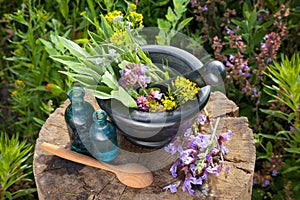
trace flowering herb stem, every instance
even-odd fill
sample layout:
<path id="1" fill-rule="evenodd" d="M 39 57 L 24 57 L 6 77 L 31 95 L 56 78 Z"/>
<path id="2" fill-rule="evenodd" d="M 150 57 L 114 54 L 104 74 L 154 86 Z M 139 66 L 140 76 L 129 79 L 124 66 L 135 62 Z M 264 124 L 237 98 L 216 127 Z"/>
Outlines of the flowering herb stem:
<path id="1" fill-rule="evenodd" d="M 209 119 L 209 115 L 205 107 L 205 110 L 206 115 L 200 114 L 191 126 L 187 129 L 183 135 L 179 136 L 164 149 L 169 153 L 173 155 L 178 152 L 179 157 L 174 162 L 170 169 L 171 174 L 175 178 L 179 178 L 177 173 L 183 172 L 184 176 L 184 180 L 182 188 L 183 191 L 187 190 L 192 195 L 195 193 L 193 185 L 202 185 L 208 178 L 208 174 L 214 174 L 218 177 L 219 176 L 224 164 L 223 154 L 226 154 L 230 151 L 224 146 L 224 142 L 229 141 L 233 131 L 229 130 L 224 133 L 217 134 L 217 130 L 220 122 L 220 117 L 217 117 L 214 125 L 212 125 L 212 121 Z M 178 186 L 173 183 L 163 188 L 166 189 L 170 189 L 172 193 L 176 192 Z M 209 122 L 208 128 L 210 133 L 201 133 L 202 127 Z M 225 170 L 225 178 L 227 177 L 231 166 L 227 166 Z"/>
<path id="2" fill-rule="evenodd" d="M 221 149 L 220 144 L 219 146 L 218 140 L 216 136 L 216 132 L 220 119 L 220 117 L 218 117 L 214 128 L 211 122 L 210 124 L 209 122 L 211 130 L 213 131 L 212 134 L 212 140 L 216 139 L 215 140 L 217 144 L 217 146 L 220 150 Z M 221 151 L 220 155 L 222 163 L 223 162 L 224 162 L 223 154 Z M 204 111 L 207 116 L 208 116 L 208 112 L 205 106 Z"/>

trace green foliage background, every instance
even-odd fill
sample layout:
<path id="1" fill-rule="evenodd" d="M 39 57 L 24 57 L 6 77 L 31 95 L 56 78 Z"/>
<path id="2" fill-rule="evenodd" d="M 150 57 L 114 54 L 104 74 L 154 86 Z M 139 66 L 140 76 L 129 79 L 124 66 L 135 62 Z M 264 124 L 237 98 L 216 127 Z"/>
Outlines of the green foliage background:
<path id="1" fill-rule="evenodd" d="M 240 66 L 234 63 L 229 67 L 226 82 L 226 95 L 240 107 L 240 114 L 248 117 L 250 125 L 254 132 L 257 150 L 257 157 L 253 190 L 253 199 L 297 199 L 300 195 L 299 174 L 300 166 L 299 87 L 300 78 L 299 71 L 299 29 L 300 5 L 297 0 L 283 1 L 225 0 L 212 1 L 200 0 L 196 1 L 178 0 L 144 0 L 136 1 L 114 0 L 57 0 L 53 1 L 27 0 L 10 1 L 6 0 L 0 0 L 0 61 L 0 110 L 0 127 L 2 142 L 0 142 L 0 156 L 3 166 L 10 166 L 10 161 L 14 161 L 25 170 L 21 172 L 12 166 L 0 171 L 11 170 L 20 175 L 9 177 L 1 174 L 1 180 L 0 191 L 8 198 L 21 193 L 27 198 L 35 198 L 27 194 L 34 192 L 34 186 L 30 163 L 32 159 L 32 148 L 38 135 L 39 130 L 47 118 L 66 98 L 66 91 L 72 86 L 72 82 L 63 74 L 59 73 L 64 67 L 49 58 L 51 49 L 48 42 L 53 33 L 78 42 L 88 38 L 88 30 L 97 31 L 100 21 L 100 15 L 117 9 L 125 12 L 129 3 L 137 3 L 137 11 L 144 16 L 144 26 L 149 27 L 156 26 L 182 32 L 194 38 L 216 59 L 226 63 L 231 55 L 237 57 L 242 54 L 242 61 L 248 65 L 249 70 L 242 69 L 244 74 L 240 75 Z M 268 43 L 263 38 L 271 33 L 277 34 L 276 48 L 272 53 L 267 54 L 261 50 L 261 43 Z M 12 156 L 12 160 L 6 160 L 3 155 L 7 153 L 4 147 L 18 149 L 20 154 Z M 166 39 L 172 38 L 172 32 L 164 31 L 159 33 Z M 176 10 L 178 4 L 187 4 L 187 10 Z M 25 187 L 21 189 L 15 186 L 26 181 Z M 235 42 L 246 47 L 234 46 Z M 249 77 L 245 76 L 246 72 L 252 73 Z M 272 58 L 272 62 L 267 62 L 268 57 Z M 228 30 L 232 30 L 233 34 L 227 34 Z M 284 13 L 288 7 L 289 15 Z M 13 184 L 9 185 L 7 177 Z M 271 184 L 265 184 L 267 179 Z M 276 176 L 272 173 L 277 172 Z"/>

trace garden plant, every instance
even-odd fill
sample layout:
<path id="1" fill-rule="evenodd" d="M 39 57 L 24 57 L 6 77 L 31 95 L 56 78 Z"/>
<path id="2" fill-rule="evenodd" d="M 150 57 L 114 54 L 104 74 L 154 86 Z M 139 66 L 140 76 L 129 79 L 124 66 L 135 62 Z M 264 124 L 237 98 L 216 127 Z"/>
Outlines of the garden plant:
<path id="1" fill-rule="evenodd" d="M 66 92 L 72 87 L 74 80 L 71 76 L 67 76 L 66 67 L 51 56 L 57 54 L 57 47 L 53 48 L 53 40 L 70 41 L 79 46 L 89 44 L 92 32 L 93 39 L 99 39 L 108 32 L 101 32 L 105 20 L 110 21 L 109 14 L 118 11 L 129 17 L 131 12 L 137 13 L 132 17 L 137 26 L 160 28 L 158 41 L 167 45 L 177 31 L 183 33 L 196 40 L 198 47 L 202 45 L 213 58 L 224 63 L 227 73 L 225 84 L 227 97 L 235 102 L 239 108 L 239 115 L 247 117 L 254 134 L 256 149 L 256 161 L 252 195 L 252 199 L 299 199 L 300 193 L 300 59 L 299 51 L 300 47 L 299 32 L 300 3 L 296 0 L 272 0 L 268 1 L 256 0 L 153 0 L 113 0 L 58 0 L 54 1 L 24 0 L 11 1 L 2 0 L 0 14 L 0 57 L 1 61 L 0 76 L 0 133 L 0 199 L 37 199 L 32 168 L 33 147 L 40 129 L 50 114 L 67 99 Z"/>

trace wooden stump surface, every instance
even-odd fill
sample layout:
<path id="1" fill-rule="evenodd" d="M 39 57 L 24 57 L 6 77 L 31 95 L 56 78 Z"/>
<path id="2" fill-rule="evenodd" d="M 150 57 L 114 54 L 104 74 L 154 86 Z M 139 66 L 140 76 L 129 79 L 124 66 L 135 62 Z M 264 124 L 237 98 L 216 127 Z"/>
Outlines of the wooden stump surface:
<path id="1" fill-rule="evenodd" d="M 44 151 L 40 147 L 41 143 L 46 142 L 70 148 L 69 137 L 64 119 L 65 108 L 70 104 L 68 100 L 57 109 L 48 119 L 40 131 L 38 140 L 35 147 L 33 167 L 38 194 L 40 200 L 95 199 L 129 199 L 133 200 L 171 199 L 238 199 L 251 199 L 252 187 L 252 180 L 254 172 L 255 160 L 255 148 L 252 130 L 248 126 L 248 120 L 244 117 L 237 117 L 238 112 L 238 108 L 233 102 L 228 100 L 225 95 L 220 92 L 213 92 L 207 105 L 207 109 L 214 119 L 216 117 L 221 117 L 217 132 L 224 132 L 228 130 L 232 130 L 233 134 L 230 141 L 224 144 L 230 151 L 225 157 L 225 166 L 231 166 L 231 171 L 226 179 L 223 170 L 217 179 L 214 175 L 209 175 L 209 181 L 191 197 L 187 191 L 182 193 L 181 186 L 177 193 L 173 194 L 169 191 L 163 191 L 163 187 L 175 181 L 169 170 L 172 163 L 176 157 L 168 155 L 163 149 L 152 149 L 142 148 L 132 144 L 118 133 L 118 138 L 120 149 L 119 157 L 112 163 L 119 164 L 131 162 L 136 162 L 144 165 L 152 171 L 154 176 L 154 181 L 149 187 L 141 189 L 136 189 L 128 187 L 119 182 L 114 174 L 103 170 L 90 167 L 75 163 L 52 155 Z M 86 99 L 97 109 L 100 109 L 92 96 L 87 95 Z"/>

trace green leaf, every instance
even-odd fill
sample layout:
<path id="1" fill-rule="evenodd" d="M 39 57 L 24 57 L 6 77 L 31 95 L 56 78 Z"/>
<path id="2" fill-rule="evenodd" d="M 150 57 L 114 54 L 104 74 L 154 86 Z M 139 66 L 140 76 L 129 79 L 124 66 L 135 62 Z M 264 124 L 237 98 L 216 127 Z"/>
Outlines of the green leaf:
<path id="1" fill-rule="evenodd" d="M 151 59 L 147 56 L 145 52 L 140 49 L 138 52 L 138 56 L 148 65 L 148 64 L 151 65 L 152 63 Z"/>
<path id="2" fill-rule="evenodd" d="M 118 100 L 127 107 L 132 108 L 137 108 L 137 105 L 134 99 L 126 92 L 124 88 L 120 87 L 119 86 L 118 90 L 113 90 L 111 94 L 112 94 L 112 97 Z"/>
<path id="3" fill-rule="evenodd" d="M 173 0 L 174 10 L 176 14 L 178 17 L 177 21 L 180 17 L 181 18 L 182 15 L 185 11 L 186 13 L 187 8 L 186 8 L 189 2 L 189 0 Z"/>
<path id="4" fill-rule="evenodd" d="M 265 34 L 264 32 L 259 33 L 258 31 L 256 34 L 255 33 L 252 39 L 251 44 L 253 46 L 255 46 L 261 43 L 261 41 Z"/>
<path id="5" fill-rule="evenodd" d="M 284 150 L 290 153 L 293 153 L 300 154 L 300 148 L 284 148 Z"/>
<path id="6" fill-rule="evenodd" d="M 251 33 L 243 33 L 242 36 L 243 38 L 246 42 L 248 45 L 250 42 L 249 40 L 250 36 L 249 38 L 250 34 Z"/>
<path id="7" fill-rule="evenodd" d="M 100 82 L 95 80 L 90 76 L 88 75 L 78 74 L 70 72 L 63 71 L 59 71 L 59 72 L 68 76 L 72 79 L 74 80 L 72 81 L 76 81 L 80 83 L 85 87 L 89 87 L 94 85 L 95 86 Z"/>
<path id="8" fill-rule="evenodd" d="M 111 27 L 108 23 L 103 15 L 101 15 L 101 25 L 102 31 L 106 39 L 109 39 L 113 33 L 113 31 Z"/>
<path id="9" fill-rule="evenodd" d="M 61 13 L 64 18 L 64 19 L 68 20 L 69 16 L 68 17 L 69 8 L 68 4 L 70 0 L 56 0 L 59 7 L 59 9 Z"/>
<path id="10" fill-rule="evenodd" d="M 268 114 L 272 116 L 280 118 L 286 120 L 288 119 L 288 114 L 284 113 L 280 111 L 275 110 L 261 109 L 259 110 L 262 112 Z"/>
<path id="11" fill-rule="evenodd" d="M 243 5 L 243 9 L 242 7 L 243 11 L 243 15 L 245 19 L 249 20 L 250 16 L 251 16 L 249 12 L 249 7 L 246 1 Z"/>
<path id="12" fill-rule="evenodd" d="M 85 59 L 80 59 L 81 62 L 79 62 L 76 58 L 69 56 L 51 56 L 52 59 L 65 65 L 76 73 L 79 74 L 92 76 L 95 81 L 100 81 L 101 79 L 101 75 L 103 72 L 103 70 L 99 67 L 92 63 L 91 63 Z"/>
<path id="13" fill-rule="evenodd" d="M 287 139 L 285 140 L 291 140 L 291 136 L 289 131 L 280 131 L 275 134 L 278 136 L 278 137 L 282 135 Z"/>
<path id="14" fill-rule="evenodd" d="M 169 7 L 168 8 L 167 15 L 165 16 L 166 18 L 169 22 L 173 22 L 177 20 L 176 16 L 172 9 Z"/>
<path id="15" fill-rule="evenodd" d="M 42 86 L 38 86 L 34 88 L 31 88 L 30 91 L 47 91 L 47 89 L 45 85 L 40 85 Z"/>
<path id="16" fill-rule="evenodd" d="M 287 118 L 288 123 L 289 123 L 293 122 L 291 121 L 294 120 L 295 116 L 295 113 L 290 113 L 288 116 L 288 120 Z"/>
<path id="17" fill-rule="evenodd" d="M 77 57 L 89 57 L 90 55 L 77 44 L 74 42 L 63 37 L 58 36 L 59 40 L 59 41 L 65 48 L 69 50 L 71 54 Z"/>
<path id="18" fill-rule="evenodd" d="M 106 39 L 93 32 L 89 31 L 88 32 L 88 33 L 91 39 L 91 41 L 97 44 L 103 43 L 102 42 Z"/>
<path id="19" fill-rule="evenodd" d="M 300 80 L 299 76 L 300 72 L 300 61 L 299 54 L 295 53 L 290 60 L 282 55 L 281 59 L 282 59 L 281 63 L 274 62 L 274 64 L 267 67 L 269 73 L 264 74 L 272 79 L 276 85 L 268 86 L 270 85 L 265 85 L 264 91 L 276 100 L 286 105 L 293 110 L 296 117 L 298 110 L 298 106 L 300 103 Z M 288 120 L 293 119 L 290 115 Z"/>
<path id="20" fill-rule="evenodd" d="M 39 39 L 45 47 L 45 49 L 49 55 L 56 55 L 58 54 L 57 50 L 53 47 L 52 43 L 43 39 L 39 38 L 41 39 Z"/>
<path id="21" fill-rule="evenodd" d="M 256 160 L 257 158 L 257 160 L 264 159 L 268 159 L 270 158 L 264 155 L 260 156 L 257 156 Z"/>
<path id="22" fill-rule="evenodd" d="M 115 90 L 120 87 L 117 80 L 116 79 L 113 75 L 108 72 L 105 72 L 103 76 L 102 77 L 101 83 L 102 82 L 106 84 L 106 85 L 114 90 Z"/>
<path id="23" fill-rule="evenodd" d="M 271 142 L 269 141 L 268 141 L 266 146 L 267 154 L 267 155 L 270 159 L 273 152 L 273 147 Z"/>
<path id="24" fill-rule="evenodd" d="M 77 39 L 74 41 L 78 44 L 85 44 L 89 43 L 89 39 L 85 38 L 80 38 L 82 39 Z"/>
<path id="25" fill-rule="evenodd" d="M 296 171 L 300 169 L 300 166 L 292 166 L 294 167 L 290 167 L 282 172 L 282 174 L 285 174 Z"/>
<path id="26" fill-rule="evenodd" d="M 103 92 L 104 91 L 94 90 L 93 92 L 93 96 L 94 96 L 100 99 L 111 99 L 112 97 L 113 96 L 109 93 Z"/>
<path id="27" fill-rule="evenodd" d="M 274 20 L 269 20 L 271 21 L 268 21 L 261 25 L 261 29 L 264 30 L 265 30 L 269 27 L 274 23 Z"/>
<path id="28" fill-rule="evenodd" d="M 180 22 L 178 26 L 177 30 L 180 30 L 184 28 L 193 18 L 194 17 L 189 17 L 191 18 L 187 18 Z"/>
<path id="29" fill-rule="evenodd" d="M 71 56 L 63 55 L 54 55 L 56 56 L 51 56 L 49 57 L 56 61 L 61 63 L 71 68 L 79 68 L 84 67 L 84 64 L 80 63 L 77 59 Z"/>
<path id="30" fill-rule="evenodd" d="M 296 135 L 291 134 L 289 135 L 292 139 L 292 141 L 293 139 L 295 143 L 296 142 L 300 144 L 300 134 L 294 134 Z"/>
<path id="31" fill-rule="evenodd" d="M 95 90 L 104 92 L 110 94 L 112 90 L 110 87 L 102 85 L 97 85 L 96 89 Z"/>
<path id="32" fill-rule="evenodd" d="M 33 120 L 41 126 L 43 126 L 45 122 L 45 121 L 35 117 L 33 117 Z"/>
<path id="33" fill-rule="evenodd" d="M 0 158 L 0 171 L 1 193 L 5 194 L 6 198 L 12 198 L 12 194 L 8 191 L 7 191 L 9 187 L 16 183 L 20 182 L 23 180 L 31 180 L 27 178 L 32 172 L 31 165 L 27 165 L 26 163 L 32 156 L 32 150 L 33 146 L 29 144 L 24 140 L 20 141 L 18 135 L 14 135 L 10 138 L 6 133 L 1 132 L 0 139 L 0 153 L 1 151 Z"/>
<path id="34" fill-rule="evenodd" d="M 104 66 L 100 64 L 99 65 L 95 64 L 97 63 L 97 58 L 88 58 L 84 59 L 80 58 L 79 59 L 86 67 L 87 68 L 88 68 L 96 73 L 100 75 L 102 75 L 105 71 L 106 70 Z"/>
<path id="35" fill-rule="evenodd" d="M 167 29 L 167 30 L 171 28 L 171 23 L 166 20 L 162 19 L 157 19 L 158 27 L 160 29 Z"/>
<path id="36" fill-rule="evenodd" d="M 257 13 L 258 12 L 254 11 L 252 12 L 251 12 L 250 16 L 249 20 L 250 19 L 249 23 L 250 25 L 250 29 L 252 30 L 256 28 L 258 24 L 257 18 L 258 20 Z"/>
<path id="37" fill-rule="evenodd" d="M 245 29 L 245 25 L 246 26 L 244 22 L 232 19 L 231 21 L 238 26 L 243 29 Z"/>
<path id="38" fill-rule="evenodd" d="M 24 13 L 20 13 L 19 15 L 10 15 L 10 17 L 11 19 L 16 21 L 26 26 L 26 27 L 30 26 L 28 24 L 28 22 L 25 18 L 24 19 L 25 15 Z"/>
<path id="39" fill-rule="evenodd" d="M 35 188 L 32 188 L 28 189 L 21 189 L 13 193 L 12 194 L 12 199 L 16 199 L 21 197 L 24 196 L 31 194 L 37 191 L 37 189 Z"/>
<path id="40" fill-rule="evenodd" d="M 94 1 L 90 0 L 87 0 L 88 6 L 94 20 L 97 18 L 94 6 Z"/>
<path id="41" fill-rule="evenodd" d="M 265 134 L 260 133 L 257 135 L 259 135 L 263 137 L 268 139 L 279 140 L 285 140 L 287 139 L 283 137 L 279 137 L 275 135 Z"/>
<path id="42" fill-rule="evenodd" d="M 152 6 L 156 7 L 160 7 L 165 5 L 169 3 L 170 0 L 162 0 L 164 1 L 160 1 L 152 2 L 155 4 Z"/>

